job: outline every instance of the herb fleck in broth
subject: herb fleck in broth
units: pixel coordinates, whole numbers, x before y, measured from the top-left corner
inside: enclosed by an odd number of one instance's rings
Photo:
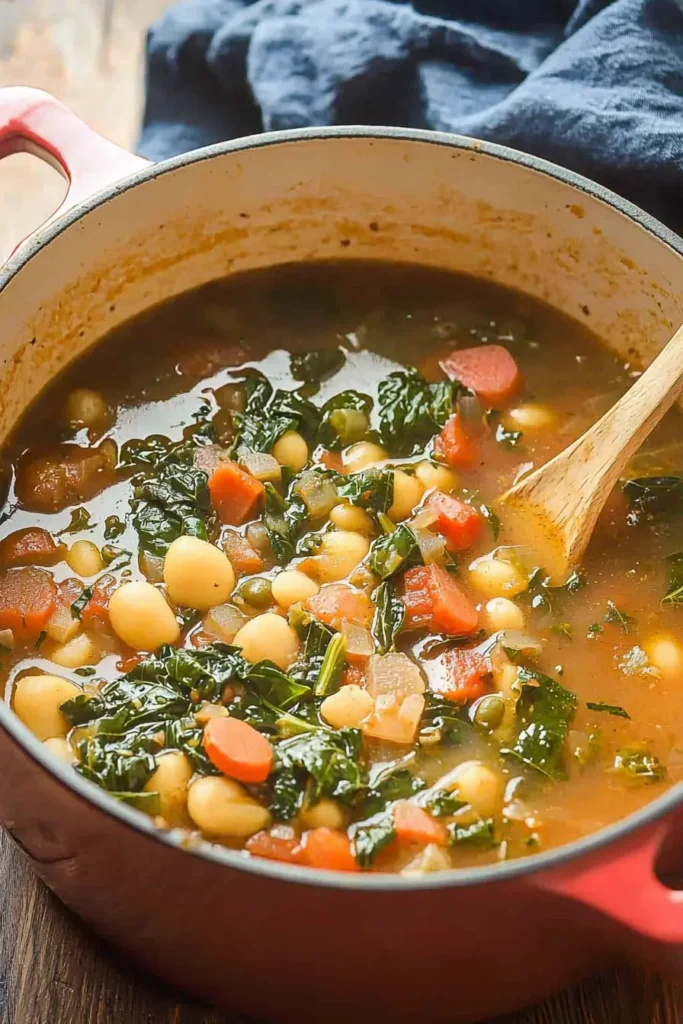
[[[152,310],[108,336],[34,403],[4,452],[12,471],[0,533],[0,643],[7,698],[40,740],[87,778],[168,826],[183,827],[251,854],[329,869],[423,872],[532,854],[585,835],[634,811],[681,777],[683,743],[678,728],[683,649],[678,641],[683,585],[682,453],[678,412],[668,415],[608,503],[584,564],[563,588],[552,588],[530,552],[505,547],[505,528],[493,511],[496,497],[516,479],[571,443],[628,388],[636,372],[600,347],[584,327],[512,292],[408,266],[334,263],[280,268],[227,279]]]

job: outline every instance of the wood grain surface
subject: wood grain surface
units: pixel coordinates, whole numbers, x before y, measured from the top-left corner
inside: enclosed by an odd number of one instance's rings
[[[241,1024],[244,1020],[199,1006],[132,970],[91,934],[39,883],[9,839],[0,833],[0,1024]],[[124,146],[132,146],[139,116],[144,32],[149,23],[170,5],[171,0],[0,0],[0,85],[23,84],[38,86],[59,96],[102,133]],[[598,976],[534,1008],[499,1020],[496,1024],[679,1024],[683,1019],[683,990],[636,969],[625,968]],[[0,259],[57,207],[66,186],[50,167],[23,153],[0,162]],[[503,949],[515,936],[492,937],[492,951]],[[491,983],[495,985],[495,951],[491,957]],[[112,867],[115,871],[116,852],[112,850]]]

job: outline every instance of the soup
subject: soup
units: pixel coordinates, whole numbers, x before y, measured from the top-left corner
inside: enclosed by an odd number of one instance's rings
[[[569,444],[615,402],[639,372],[601,347],[585,328],[519,295],[446,274],[398,265],[332,263],[278,268],[226,279],[153,309],[109,335],[34,402],[5,449],[7,492],[0,534],[0,640],[7,701],[48,750],[112,796],[153,817],[159,828],[186,830],[188,842],[212,841],[254,856],[329,869],[421,873],[527,856],[583,836],[629,814],[679,779],[682,761],[679,716],[683,648],[676,639],[683,584],[679,413],[667,416],[608,503],[584,563],[562,586],[553,586],[531,550],[506,545],[506,523],[496,515],[496,499],[507,487]]]

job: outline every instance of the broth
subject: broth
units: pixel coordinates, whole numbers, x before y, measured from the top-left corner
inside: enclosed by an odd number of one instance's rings
[[[567,446],[612,405],[638,375],[578,324],[539,304],[492,285],[403,265],[331,263],[280,267],[225,279],[149,311],[106,337],[34,402],[6,447],[7,495],[0,530],[0,638],[7,699],[35,734],[88,778],[169,826],[258,855],[327,868],[420,872],[524,856],[582,837],[636,810],[679,779],[683,748],[678,718],[683,670],[676,588],[683,584],[683,521],[679,517],[682,457],[679,412],[668,414],[609,501],[581,569],[564,588],[550,588],[530,552],[505,547],[505,521],[496,523],[495,499],[517,479]],[[499,346],[511,355],[522,379],[492,401],[486,397],[496,378],[472,392],[448,382],[441,365],[454,352],[480,348],[501,361]],[[159,607],[138,605],[112,596],[146,577],[156,588]],[[264,380],[287,393],[276,410],[257,398]],[[182,543],[163,564],[170,543],[190,536],[209,539],[215,555]],[[255,668],[264,657],[279,661],[279,673]],[[218,611],[204,593],[209,580],[220,598]],[[183,665],[162,639],[190,653]]]

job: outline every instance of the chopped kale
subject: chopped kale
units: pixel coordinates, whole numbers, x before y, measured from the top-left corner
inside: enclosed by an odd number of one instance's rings
[[[518,670],[518,682],[522,688],[522,693],[517,705],[517,714],[521,722],[519,734],[511,747],[505,749],[501,752],[513,757],[552,779],[565,779],[566,774],[563,764],[563,750],[569,729],[577,709],[578,701],[575,695],[553,679],[536,670],[520,666]]]
[[[245,409],[241,411],[235,410],[231,411],[232,423],[232,440],[229,450],[230,455],[238,458],[249,452],[270,452],[277,441],[286,431],[295,430],[302,432],[309,440],[315,437],[320,421],[320,410],[311,402],[294,391],[274,390],[264,375],[255,370],[244,371]]]
[[[349,832],[355,857],[359,865],[363,868],[369,868],[381,850],[390,844],[396,837],[392,810],[388,809],[356,823],[350,827]]]
[[[631,717],[625,709],[616,705],[612,705],[602,702],[587,702],[586,707],[591,711],[604,713],[630,720]]]
[[[496,845],[494,819],[480,819],[469,825],[460,825],[453,823],[447,825],[450,846],[456,846],[463,845],[476,847],[484,850],[491,849]]]
[[[683,603],[683,552],[679,552],[670,555],[665,558],[668,572],[668,587],[662,602],[664,604],[670,604],[677,605]]]
[[[96,524],[92,522],[90,513],[85,507],[81,506],[72,510],[70,514],[70,520],[68,526],[54,535],[59,536],[71,533],[93,529]]]
[[[405,524],[401,524],[393,532],[381,536],[373,541],[368,557],[368,565],[371,571],[383,580],[417,565],[422,564],[422,560],[419,547],[413,530]]]
[[[587,639],[594,639],[598,637],[604,633],[604,628],[601,624],[596,622],[589,625],[587,632]]]
[[[389,470],[369,469],[340,478],[337,484],[337,493],[351,504],[380,513],[385,513],[393,503],[394,487],[393,473]]]
[[[334,417],[335,412],[361,412],[367,422],[373,407],[373,402],[371,397],[365,394],[351,390],[347,390],[332,397],[322,406],[320,423],[317,434],[317,443],[333,450],[338,449],[350,442],[345,435],[347,431],[337,429],[339,417]],[[341,422],[345,424],[347,417],[342,417]]]
[[[563,585],[553,587],[551,577],[541,568],[535,568],[529,576],[526,590],[523,595],[530,603],[532,608],[552,612],[556,610],[566,597],[574,594],[585,585],[585,578],[579,571],[573,571]]]
[[[76,600],[70,605],[71,614],[74,619],[80,620],[83,611],[92,597],[93,591],[93,586],[86,586]]]
[[[623,489],[630,507],[627,519],[630,525],[638,525],[646,520],[661,514],[679,512],[683,507],[683,478],[676,476],[662,476],[660,477],[643,477],[630,480],[625,483]]]
[[[495,440],[503,447],[510,449],[514,449],[518,447],[523,437],[522,431],[516,430],[510,430],[505,427],[504,424],[499,422],[496,427],[495,434]]]
[[[380,440],[392,456],[410,456],[424,450],[435,434],[443,428],[451,414],[461,386],[458,382],[444,380],[429,384],[416,368],[409,368],[391,373],[380,382],[378,391],[379,429]]]
[[[270,812],[276,820],[287,821],[296,816],[302,806],[305,792],[306,773],[298,768],[282,768],[273,775],[269,785],[268,803]]]
[[[393,583],[389,580],[385,580],[374,593],[375,611],[372,627],[373,636],[376,642],[378,653],[383,654],[395,650],[396,638],[403,627],[405,616],[405,606],[396,593]]]
[[[282,497],[271,483],[265,483],[265,504],[263,519],[273,553],[279,564],[287,565],[295,555],[298,533],[309,518],[303,500],[291,491],[287,498]]]
[[[319,678],[326,652],[335,634],[333,630],[308,613],[302,612],[298,618],[293,620],[292,624],[299,634],[302,640],[299,656],[294,666],[290,668],[290,673],[293,678],[309,687],[314,687]]]
[[[339,689],[339,684],[345,660],[346,648],[346,640],[343,634],[336,633],[327,647],[314,688],[315,696],[325,696]]]
[[[453,744],[459,744],[476,737],[476,731],[468,719],[464,717],[463,706],[429,690],[425,695],[425,708],[421,722],[420,734],[432,738],[436,735],[440,743]]]
[[[465,801],[461,800],[452,792],[445,790],[438,790],[431,795],[425,806],[427,810],[435,817],[441,817],[453,815],[460,809],[466,805]]]
[[[334,349],[314,350],[302,353],[294,353],[290,355],[290,370],[293,377],[297,380],[306,383],[318,383],[327,377],[337,372],[344,364],[346,358],[342,349],[336,348]]]
[[[656,756],[651,753],[645,744],[639,744],[623,748],[617,752],[613,766],[608,771],[623,778],[626,782],[635,783],[653,784],[665,780],[667,773],[666,768]]]
[[[125,523],[116,515],[106,516],[105,523],[104,536],[107,541],[110,541],[115,539],[125,531]]]
[[[273,773],[276,777],[281,771],[293,772],[299,771],[309,778],[308,800],[313,805],[324,797],[336,799],[347,805],[351,805],[358,794],[366,790],[367,776],[360,759],[361,749],[361,735],[358,729],[345,729],[334,731],[326,729],[317,729],[282,740],[275,744],[275,757]]]
[[[135,487],[133,506],[133,523],[139,537],[141,548],[150,554],[163,558],[172,542],[183,534],[208,540],[207,523],[211,516],[207,474],[193,465],[193,457],[197,444],[190,442],[184,442],[164,454],[154,467],[155,473]]]
[[[372,817],[386,809],[388,805],[398,800],[407,799],[425,789],[426,782],[407,768],[390,766],[374,778],[363,803],[363,813],[365,817]]]
[[[490,526],[493,536],[494,541],[497,541],[500,533],[500,518],[489,505],[482,503],[478,507],[480,512]]]
[[[604,616],[603,622],[616,625],[626,634],[633,633],[637,627],[636,619],[631,616],[619,608],[610,600],[607,601],[607,611]]]

